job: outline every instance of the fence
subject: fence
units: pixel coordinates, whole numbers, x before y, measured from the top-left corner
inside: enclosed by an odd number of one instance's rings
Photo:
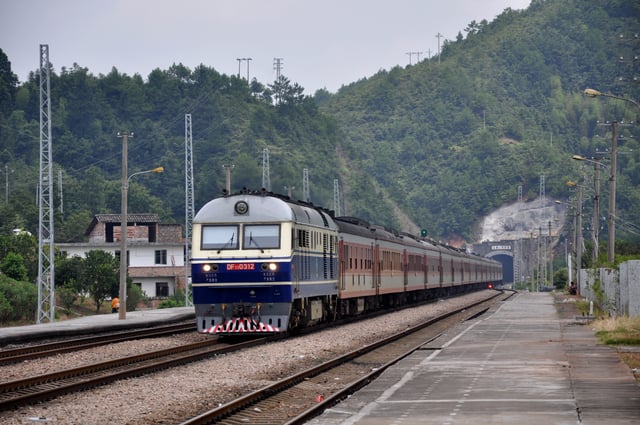
[[[640,260],[630,260],[619,265],[619,270],[607,268],[591,269],[580,269],[580,285],[579,292],[582,297],[600,304],[601,308],[609,312],[611,316],[622,315],[635,316],[640,315]]]

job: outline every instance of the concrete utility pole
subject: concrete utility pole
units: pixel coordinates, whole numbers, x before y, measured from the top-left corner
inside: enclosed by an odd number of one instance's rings
[[[436,35],[436,37],[438,40],[438,63],[440,63],[440,38],[444,36],[438,32]]]
[[[617,161],[617,121],[613,120],[611,124],[612,128],[611,153],[610,176],[610,190],[609,205],[608,228],[608,262],[613,263],[615,260],[615,227],[616,205],[616,183]]]
[[[126,319],[126,298],[128,258],[127,253],[127,227],[128,219],[127,215],[128,179],[128,138],[133,137],[133,133],[125,132],[117,133],[117,137],[122,138],[122,178],[121,201],[120,258],[119,294],[120,306],[118,310],[118,317],[120,321]]]
[[[417,64],[420,60],[420,55],[424,52],[407,52],[406,54],[409,56],[410,60],[409,66],[410,65],[412,65],[412,59],[413,55],[416,55],[417,57]]]
[[[5,204],[8,205],[9,189],[9,174],[13,173],[14,171],[13,169],[9,169],[9,168],[8,164],[5,164],[4,175],[5,173]]]
[[[231,171],[234,167],[234,165],[228,165],[226,164],[222,166],[225,168],[226,182],[226,191],[227,195],[231,193]]]
[[[245,59],[243,58],[239,58],[235,59],[238,61],[238,78],[240,78],[241,66],[241,61]]]

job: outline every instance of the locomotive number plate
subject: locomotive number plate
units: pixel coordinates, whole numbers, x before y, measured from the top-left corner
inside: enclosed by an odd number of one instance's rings
[[[226,265],[226,270],[228,271],[249,270],[255,270],[255,264],[253,263],[231,263]]]

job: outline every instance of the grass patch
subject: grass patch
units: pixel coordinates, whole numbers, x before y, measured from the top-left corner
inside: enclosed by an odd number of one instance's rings
[[[612,345],[640,345],[640,316],[630,317],[626,316],[614,318],[607,318],[595,320],[591,325],[596,331],[596,335],[603,344]]]

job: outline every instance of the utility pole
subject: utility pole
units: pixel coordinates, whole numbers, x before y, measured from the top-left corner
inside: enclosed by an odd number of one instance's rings
[[[128,185],[128,138],[133,136],[133,134],[125,131],[117,133],[117,137],[122,138],[122,178],[121,201],[120,258],[119,293],[120,306],[118,310],[118,317],[120,321],[126,319],[127,271],[128,267],[127,244],[127,235],[128,213],[127,209]]]
[[[410,59],[410,64],[408,65],[412,65],[412,56],[415,55],[416,55],[418,59],[417,60],[417,64],[420,60],[420,55],[424,52],[407,52],[406,54],[408,55]]]
[[[5,176],[5,204],[8,205],[9,189],[9,174],[14,172],[14,170],[9,168],[8,164],[5,164],[5,168],[4,172]]]
[[[62,174],[62,170],[59,170],[58,173],[59,196],[60,200],[60,213],[62,217],[64,213],[63,206],[63,191]]]
[[[253,59],[249,57],[250,58],[245,58],[246,62],[247,60],[247,82],[250,83],[250,75],[249,73],[250,61]]]
[[[36,321],[39,325],[44,320],[48,320],[51,324],[55,319],[55,298],[54,239],[53,192],[53,168],[51,145],[51,131],[50,74],[49,49],[48,45],[40,45],[40,160],[38,201],[39,209],[38,252],[38,275],[37,279],[38,291],[38,308]]]
[[[241,65],[241,61],[245,59],[243,58],[236,58],[236,59],[238,62],[238,74],[237,74],[239,79],[240,79]]]
[[[185,306],[193,306],[192,288],[190,284],[190,263],[192,231],[192,225],[194,214],[194,199],[193,176],[192,147],[192,129],[191,114],[185,114],[185,257],[184,261],[185,269]]]
[[[582,208],[583,198],[583,192],[582,185],[578,185],[578,197],[577,220],[576,229],[577,233],[576,236],[577,240],[576,251],[576,295],[580,295],[581,289],[581,271],[582,265],[583,243],[582,218],[583,206]]]
[[[289,200],[290,199],[292,199],[292,191],[295,190],[295,186],[284,186],[284,188],[287,192]]]
[[[222,166],[225,168],[226,182],[226,193],[228,196],[231,192],[231,171],[234,167],[234,165],[228,165],[226,164]]]
[[[440,63],[440,38],[444,36],[438,32],[435,37],[438,39],[438,63]]]
[[[612,128],[611,153],[610,176],[610,190],[609,205],[608,228],[608,262],[613,263],[615,260],[615,227],[616,205],[616,183],[617,161],[617,121],[613,120],[611,124]]]

